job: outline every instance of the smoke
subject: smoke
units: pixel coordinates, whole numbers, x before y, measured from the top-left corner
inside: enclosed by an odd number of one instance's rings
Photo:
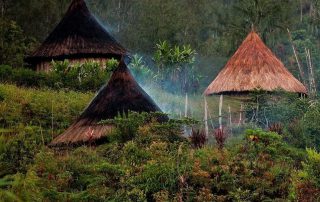
[[[146,69],[150,70],[149,75],[145,75],[145,77],[137,72],[132,68],[132,63],[129,63],[128,66],[130,68],[131,72],[135,79],[138,83],[149,96],[153,99],[163,112],[174,118],[180,117],[180,113],[184,114],[183,110],[184,104],[183,98],[179,95],[175,95],[162,89],[157,83],[158,82],[153,82],[157,68],[153,60],[153,56],[148,54],[139,52],[140,53],[134,54],[143,59],[142,64]],[[162,85],[169,86],[172,84],[168,81],[162,81]],[[173,92],[173,88],[169,91]]]
[[[165,87],[167,91],[163,90],[157,82],[151,82],[156,78],[144,78],[143,75],[136,74],[131,67],[131,71],[136,80],[139,84],[145,91],[155,102],[160,108],[163,112],[169,114],[173,118],[177,118],[184,117],[185,111],[185,95],[174,93],[169,92],[175,92],[177,88],[174,87],[170,81],[166,80],[162,81],[161,85]],[[198,93],[193,94],[188,96],[190,100],[189,101],[188,116],[196,118],[200,120],[203,118],[204,114],[203,100],[202,93],[204,90],[210,83],[221,68],[226,59],[222,58],[215,58],[197,55],[195,66],[199,72],[204,72],[200,81],[200,87]],[[141,56],[146,67],[151,69],[153,72],[157,72],[157,67],[153,60],[153,54],[151,53],[140,52],[138,53],[134,50],[130,50],[131,55],[137,55]],[[112,26],[117,24],[117,22],[113,23],[107,23],[103,21],[99,20],[98,16],[94,16],[97,20],[108,32],[113,33],[112,36],[117,39],[120,44],[125,44],[118,35],[117,37],[118,27]],[[130,69],[130,64],[128,64],[128,65]]]
[[[162,111],[163,112],[172,115],[173,110],[171,104],[160,98],[160,97],[164,98],[163,97],[162,95],[166,95],[166,93],[162,92],[161,94],[160,89],[155,89],[157,88],[153,85],[148,85],[144,84],[145,79],[142,78],[141,75],[135,75],[131,68],[131,72],[138,83],[148,95],[152,98]],[[114,33],[118,30],[115,28],[102,22],[100,19],[95,16],[94,16],[98,23],[103,27],[110,33]],[[153,66],[153,68],[155,68],[150,61],[152,61],[152,56],[142,53],[137,54],[137,55],[141,56],[145,59],[149,60],[148,65],[148,67]],[[116,38],[119,43],[122,44],[121,39],[120,41],[117,37],[113,36],[115,38]],[[127,64],[130,68],[130,61],[128,61]],[[132,52],[130,53],[134,55],[137,53]]]

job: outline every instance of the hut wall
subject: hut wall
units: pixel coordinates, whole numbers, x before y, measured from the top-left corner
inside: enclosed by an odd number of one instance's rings
[[[96,62],[100,63],[101,67],[104,67],[106,62],[110,59],[107,58],[81,58],[77,59],[69,59],[67,60],[71,63],[69,64],[82,64],[86,62]],[[51,61],[45,61],[38,63],[36,66],[36,71],[39,72],[50,72],[50,71],[52,67]]]

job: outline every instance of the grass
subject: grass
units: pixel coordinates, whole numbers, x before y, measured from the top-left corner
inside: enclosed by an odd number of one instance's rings
[[[90,92],[86,93],[71,91],[58,91],[46,89],[24,88],[9,84],[0,84],[0,135],[10,136],[18,131],[24,131],[24,127],[36,127],[39,134],[46,134],[45,139],[49,140],[62,133],[81,113],[93,98],[95,93]],[[168,113],[173,118],[179,118],[184,116],[185,100],[185,96],[171,94],[156,88],[144,88],[164,112]],[[199,127],[203,127],[204,111],[204,99],[201,94],[189,95],[189,117],[199,121]],[[224,96],[223,120],[226,125],[229,117],[228,106],[231,106],[233,120],[234,124],[238,122],[240,105],[244,98],[236,97]],[[209,130],[211,131],[218,126],[218,116],[219,96],[207,97],[209,112]],[[232,133],[237,134],[242,132],[242,130],[237,132]]]
[[[0,98],[2,101],[0,105],[0,119],[7,119],[15,115],[19,116],[19,114],[23,113],[23,107],[27,108],[29,107],[31,111],[26,111],[28,112],[50,121],[53,114],[54,121],[58,121],[63,118],[71,120],[78,116],[91,100],[95,96],[92,92],[84,93],[72,91],[58,91],[43,89],[23,88],[8,84],[0,84]],[[185,106],[185,96],[171,94],[155,88],[145,88],[145,89],[163,111],[174,117],[184,116]],[[199,120],[203,120],[204,114],[204,97],[200,94],[192,95],[188,95],[189,99],[189,108],[188,115],[193,118]],[[223,117],[228,118],[228,107],[230,105],[233,117],[236,117],[239,112],[241,103],[244,99],[240,97],[224,96]],[[212,96],[207,98],[210,117],[217,121],[218,117],[219,96]],[[15,122],[12,119],[10,123]]]
[[[67,92],[63,91],[57,91],[42,89],[23,88],[7,84],[0,84],[0,125],[2,128],[0,132],[4,133],[20,126],[33,125],[49,128],[53,127],[56,128],[65,128],[77,117],[90,101],[94,95],[91,93],[82,93],[71,91]]]

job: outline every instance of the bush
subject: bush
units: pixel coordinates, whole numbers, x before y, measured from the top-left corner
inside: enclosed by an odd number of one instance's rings
[[[205,147],[203,146],[207,143],[208,139],[206,135],[204,130],[195,130],[193,127],[192,129],[192,133],[190,137],[190,140],[194,148],[200,148]]]
[[[14,129],[20,126],[24,126],[28,125],[40,127],[44,135],[48,129],[52,130],[52,125],[55,134],[56,133],[70,125],[72,122],[88,104],[94,95],[91,93],[82,93],[58,91],[26,89],[16,87],[16,86],[0,84],[0,126],[9,130]],[[52,123],[52,117],[53,119],[53,126]]]
[[[3,17],[4,16],[0,17],[0,64],[4,64],[11,65],[15,67],[20,67],[24,64],[23,60],[28,50],[31,50],[33,45],[35,44],[33,39],[27,38],[22,29],[16,22],[8,19],[3,18]]]
[[[132,200],[145,201],[163,200],[172,201],[176,200],[193,201],[199,200],[246,201],[258,201],[285,200],[294,199],[294,196],[300,197],[299,193],[304,190],[309,191],[304,193],[315,193],[319,186],[318,159],[319,153],[308,151],[309,158],[305,160],[304,153],[286,144],[278,134],[259,130],[247,130],[244,140],[231,150],[226,146],[222,153],[218,148],[207,146],[195,150],[188,141],[171,140],[161,136],[167,133],[169,127],[158,127],[162,124],[155,122],[151,122],[134,128],[136,135],[126,142],[115,142],[95,147],[80,147],[76,149],[63,151],[56,151],[46,148],[41,148],[31,155],[35,159],[27,158],[26,172],[15,174],[13,178],[13,183],[6,186],[4,190],[16,193],[17,197],[26,201],[113,201],[128,201]],[[293,185],[294,173],[301,167],[300,177]],[[28,157],[29,153],[20,152],[13,154]],[[303,188],[299,192],[294,189],[299,187]],[[5,145],[0,144],[1,151]],[[16,162],[17,157],[11,159]],[[301,161],[305,162],[302,167]]]
[[[109,120],[101,121],[100,124],[111,124],[115,126],[116,130],[113,134],[108,137],[110,142],[111,142],[115,141],[123,143],[133,139],[137,135],[139,127],[145,124],[150,118],[148,113],[129,112],[128,114],[118,114],[118,116],[113,119]]]
[[[296,198],[300,201],[318,201],[320,198],[320,153],[319,153],[313,149],[307,149],[307,156],[308,156],[306,160],[303,164],[303,169],[297,173],[296,178],[295,187],[297,194]]]
[[[27,128],[22,128],[16,133],[11,137],[0,136],[0,177],[10,174],[15,174],[16,172],[20,172],[25,173],[29,165],[33,163],[34,157],[39,150],[41,149],[41,145],[45,144],[44,136],[40,137],[39,128],[33,127],[25,127]]]
[[[48,73],[40,72],[36,72],[30,69],[21,68],[17,69],[13,69],[12,67],[5,65],[0,65],[0,82],[5,83],[10,83],[15,84],[19,86],[30,87],[43,88],[62,89],[60,88],[81,91],[95,91],[99,90],[102,85],[104,85],[111,75],[113,70],[116,69],[118,63],[117,60],[111,60],[106,63],[106,67],[101,67],[100,63],[94,62],[88,62],[81,64],[77,64],[71,65],[67,60],[60,62],[53,62],[52,65],[53,66],[52,71]]]

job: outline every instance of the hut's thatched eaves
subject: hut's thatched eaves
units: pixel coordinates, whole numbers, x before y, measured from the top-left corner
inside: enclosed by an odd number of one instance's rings
[[[124,62],[122,60],[118,67],[113,74],[108,84],[101,89],[96,96],[74,124],[73,124],[62,134],[52,141],[51,146],[69,145],[85,143],[89,141],[99,141],[106,137],[110,133],[113,128],[111,125],[99,125],[98,123],[103,120],[112,119],[116,117],[120,113],[128,113],[128,111],[141,112],[161,112],[160,108],[155,103],[143,89],[139,85],[135,80]]]
[[[306,87],[291,74],[282,63],[263,42],[256,32],[252,31],[247,37],[237,51],[218,75],[205,91],[205,95],[217,94],[249,92],[258,89],[271,92],[279,89],[289,92],[306,94],[307,92]]]
[[[33,54],[26,58],[26,63],[35,64],[44,61],[60,60],[74,58],[86,58],[110,57],[120,58],[127,53],[126,49],[121,46],[106,30],[90,12],[84,0],[73,0],[67,12],[61,21],[54,30],[42,44]]]

